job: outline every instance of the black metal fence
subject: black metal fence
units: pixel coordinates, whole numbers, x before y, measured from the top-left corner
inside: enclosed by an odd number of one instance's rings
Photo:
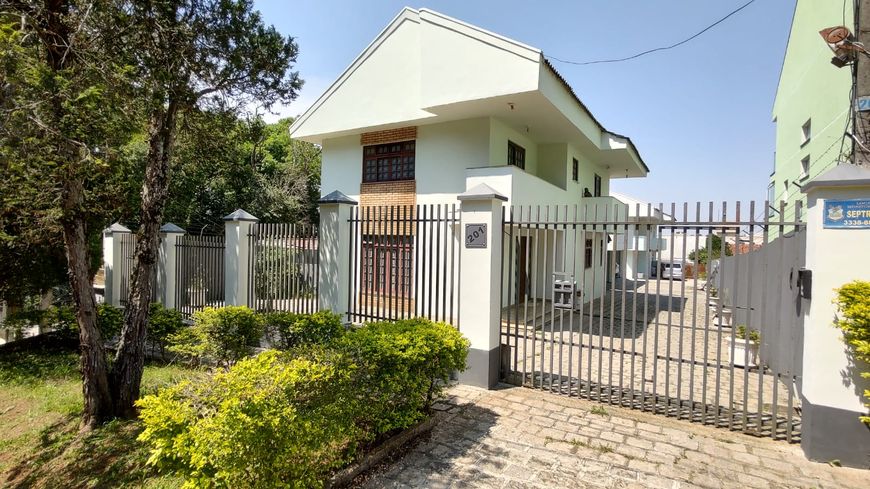
[[[225,305],[225,282],[224,259],[225,239],[223,235],[205,236],[184,235],[178,238],[176,244],[176,309],[180,311],[184,317],[189,318],[197,311],[207,307],[220,307]]]
[[[305,224],[265,223],[258,223],[253,225],[248,237],[250,249],[248,296],[248,304],[257,311],[287,311],[297,313],[312,313],[318,310],[318,296],[319,266],[317,226]]]
[[[751,203],[747,217],[739,204],[732,208],[710,204],[631,207],[613,201],[601,205],[512,207],[505,210],[502,288],[502,322],[503,378],[508,382],[793,442],[800,440],[800,408],[795,386],[799,383],[802,324],[797,269],[803,265],[803,246],[792,246],[805,236],[798,203],[794,220],[786,221],[784,205],[776,213]]]
[[[353,322],[423,317],[459,326],[459,216],[456,204],[410,206],[367,206],[352,209],[348,223],[350,227],[350,254],[348,258],[348,270],[351,283],[348,299],[348,319]]]
[[[119,250],[121,255],[119,275],[120,283],[120,293],[119,302],[123,307],[128,302],[133,273],[135,266],[135,255],[137,239],[135,233],[118,233],[120,244]],[[156,301],[159,295],[157,276],[157,271],[151,276],[151,302]]]

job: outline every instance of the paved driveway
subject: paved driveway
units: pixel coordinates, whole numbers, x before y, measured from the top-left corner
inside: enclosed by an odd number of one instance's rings
[[[373,474],[362,485],[366,487],[402,487],[567,488],[572,487],[741,488],[745,487],[870,488],[870,471],[842,468],[806,461],[799,446],[726,431],[631,410],[546,393],[526,388],[504,386],[501,390],[489,391],[456,385],[449,392],[449,399],[439,405],[443,418],[430,436],[409,449],[403,457]]]

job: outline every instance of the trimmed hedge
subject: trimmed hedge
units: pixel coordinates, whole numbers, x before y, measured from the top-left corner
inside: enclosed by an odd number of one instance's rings
[[[317,487],[338,469],[350,462],[361,448],[397,430],[406,428],[426,417],[433,401],[439,396],[452,371],[464,369],[469,343],[452,326],[421,320],[374,323],[345,333],[326,326],[328,334],[307,336],[311,341],[286,351],[269,350],[253,358],[241,360],[226,371],[195,382],[188,381],[139,400],[144,430],[139,439],[151,448],[150,464],[186,477],[185,487]],[[322,314],[292,322],[311,326],[305,331],[318,331],[334,319]]]

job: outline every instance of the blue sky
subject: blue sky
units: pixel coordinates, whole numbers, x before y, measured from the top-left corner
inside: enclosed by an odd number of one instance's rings
[[[652,202],[764,200],[773,162],[775,127],[771,120],[771,111],[795,0],[760,0],[688,44],[627,62],[586,66],[553,63],[606,129],[631,137],[651,170],[647,179],[615,179],[612,190]],[[430,8],[541,49],[545,55],[580,61],[619,57],[682,40],[724,16],[747,0],[586,0],[582,1],[450,0],[413,4],[401,1],[325,0],[254,0],[266,21],[297,40],[300,50],[296,67],[307,82],[296,102],[279,110],[282,115],[297,115],[306,109],[405,5]]]

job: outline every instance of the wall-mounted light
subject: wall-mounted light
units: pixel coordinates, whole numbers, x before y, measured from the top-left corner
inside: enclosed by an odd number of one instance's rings
[[[515,104],[512,102],[508,102],[508,104],[507,104],[510,110],[513,111],[515,110]]]

